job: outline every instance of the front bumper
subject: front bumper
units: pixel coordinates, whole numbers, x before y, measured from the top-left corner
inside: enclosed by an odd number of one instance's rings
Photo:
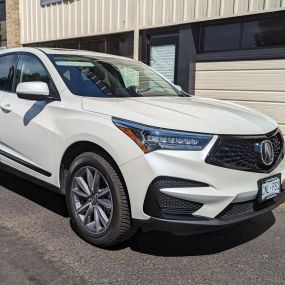
[[[285,163],[284,159],[271,173],[260,173],[241,171],[212,165],[205,162],[207,156],[216,141],[217,137],[214,137],[213,141],[202,151],[174,151],[160,150],[149,153],[120,166],[121,171],[125,180],[128,191],[132,216],[133,219],[148,221],[151,217],[162,218],[148,213],[144,210],[144,205],[149,187],[158,177],[165,177],[195,181],[201,183],[201,188],[198,184],[193,187],[191,185],[180,187],[173,186],[161,189],[162,193],[171,197],[200,204],[203,206],[191,214],[195,217],[202,217],[208,219],[214,219],[228,207],[231,203],[240,203],[256,199],[258,191],[258,181],[274,175],[281,174],[281,182],[285,183]]]
[[[215,218],[209,219],[201,217],[194,217],[196,216],[189,217],[185,220],[175,220],[163,219],[151,217],[147,220],[134,219],[134,223],[135,227],[140,228],[144,231],[163,231],[170,232],[176,235],[180,235],[182,236],[198,234],[214,231],[230,227],[243,222],[254,218],[263,214],[271,211],[277,207],[285,201],[285,194],[284,190],[265,207],[255,212],[250,214],[240,215],[236,215],[231,217],[223,218]]]

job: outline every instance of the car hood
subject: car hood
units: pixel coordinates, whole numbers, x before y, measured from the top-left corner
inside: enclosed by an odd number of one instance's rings
[[[255,135],[268,133],[277,128],[277,123],[272,119],[262,114],[245,107],[236,104],[218,100],[193,97],[157,97],[123,98],[96,98],[84,97],[82,100],[82,108],[87,111],[104,114],[152,126],[169,129],[216,134],[222,134]]]

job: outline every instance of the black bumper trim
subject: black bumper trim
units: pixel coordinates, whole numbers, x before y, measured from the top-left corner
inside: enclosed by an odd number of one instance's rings
[[[191,235],[204,233],[214,231],[233,226],[233,225],[249,220],[265,213],[271,211],[277,207],[285,201],[285,192],[283,191],[273,200],[276,202],[254,213],[245,215],[238,215],[230,218],[224,219],[220,219],[216,218],[210,219],[201,217],[197,217],[193,216],[189,219],[185,220],[170,220],[158,218],[151,217],[147,220],[134,220],[134,224],[137,228],[141,228],[144,232],[153,231],[163,231],[170,232],[176,235]]]

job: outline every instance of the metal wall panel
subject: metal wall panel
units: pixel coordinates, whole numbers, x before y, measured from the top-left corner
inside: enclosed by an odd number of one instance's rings
[[[41,6],[39,0],[20,0],[21,6],[20,13],[21,24],[23,28],[21,30],[21,44],[78,37],[111,33],[134,30],[135,0],[84,0],[66,1],[49,5]]]
[[[73,0],[69,0],[49,5],[40,6],[40,0],[20,0],[21,7],[20,11],[22,28],[21,31],[21,40],[22,44],[36,42],[55,40],[69,38],[130,31],[136,29],[142,29],[172,25],[176,24],[242,15],[285,9],[285,0]],[[140,20],[138,25],[136,19]]]
[[[228,100],[250,107],[267,114],[276,119],[281,126],[283,131],[285,131],[285,85],[284,81],[285,73],[285,59],[278,60],[241,61],[196,63],[196,95],[204,97]]]

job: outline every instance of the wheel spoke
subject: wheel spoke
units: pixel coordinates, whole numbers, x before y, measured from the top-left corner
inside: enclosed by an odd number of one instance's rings
[[[111,210],[112,206],[112,204],[110,200],[106,199],[98,199],[98,203],[102,206],[104,206],[106,209]]]
[[[94,189],[93,186],[93,182],[94,178],[92,173],[88,167],[86,171],[87,175],[87,180],[88,186],[91,191],[92,193]]]
[[[99,198],[104,196],[110,192],[110,190],[107,186],[106,188],[99,190],[98,195]]]
[[[81,207],[76,210],[76,214],[79,214],[86,210],[89,206],[90,207],[91,202],[90,204],[90,202],[86,202],[86,203],[81,206]]]
[[[81,191],[81,190],[77,188],[73,188],[72,191],[73,192],[79,196],[85,198],[87,198],[91,195],[88,195]]]
[[[99,213],[99,218],[103,226],[106,227],[107,224],[109,220],[102,208],[99,206],[97,206]]]
[[[91,193],[87,184],[84,180],[83,177],[75,177],[75,179],[80,189],[84,191],[87,195],[91,195]]]
[[[92,205],[89,205],[89,207],[84,217],[83,224],[85,225],[89,224],[91,220],[91,216],[93,211],[93,209]]]
[[[98,191],[99,189],[100,183],[100,179],[101,179],[100,175],[98,171],[95,171],[95,173],[92,186],[95,191]]]
[[[95,205],[94,208],[94,215],[95,231],[98,232],[99,232],[101,228],[100,220],[99,219],[99,214],[98,209]]]

